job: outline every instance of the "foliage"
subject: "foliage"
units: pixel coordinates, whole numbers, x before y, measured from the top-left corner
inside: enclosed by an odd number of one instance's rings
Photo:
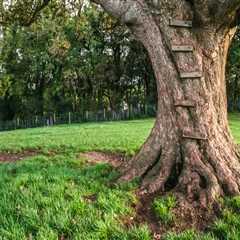
[[[234,38],[230,49],[229,54],[227,65],[227,86],[228,104],[229,110],[232,111],[240,110],[240,73],[239,75],[240,69],[240,32],[238,29],[237,33]]]
[[[50,5],[38,16],[38,21],[26,28],[13,23],[4,28],[0,44],[0,119],[9,120],[19,117],[30,117],[34,115],[43,115],[56,112],[60,113],[68,111],[79,112],[86,110],[95,111],[104,109],[119,110],[126,103],[128,107],[140,105],[143,109],[145,104],[155,104],[156,94],[153,73],[145,49],[131,37],[128,30],[102,11],[93,6],[81,4],[81,1],[72,7],[63,5],[61,1],[51,1]]]
[[[156,104],[156,89],[154,76],[148,56],[142,45],[133,38],[127,28],[95,6],[87,4],[86,1],[76,0],[58,1],[60,0],[43,1],[27,0],[21,1],[12,1],[13,6],[9,8],[2,8],[0,12],[9,23],[2,28],[0,43],[0,120],[10,120],[20,117],[28,118],[37,115],[47,115],[56,112],[60,113],[69,111],[78,112],[87,110],[96,112],[105,108],[113,111],[122,109],[126,104],[128,108],[137,107],[144,109],[146,105]],[[229,110],[240,109],[239,94],[240,90],[239,69],[239,32],[238,32],[231,47],[227,69],[227,88],[229,104]],[[33,22],[29,25],[29,20]]]

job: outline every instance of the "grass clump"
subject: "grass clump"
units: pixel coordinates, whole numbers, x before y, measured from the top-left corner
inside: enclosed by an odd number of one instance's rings
[[[169,224],[169,223],[173,222],[174,218],[174,213],[173,215],[172,210],[176,205],[176,199],[174,196],[170,195],[169,196],[161,198],[158,198],[154,200],[153,204],[153,208],[156,215],[160,220],[162,222],[165,224]]]
[[[216,239],[225,240],[231,239],[232,240],[236,240],[240,239],[240,197],[234,197],[232,198],[228,198],[223,201],[223,210],[221,215],[219,219],[216,221],[211,229],[211,231],[216,237]]]
[[[182,233],[178,234],[174,233],[169,233],[162,239],[165,240],[217,240],[210,234],[206,234],[204,235],[200,234],[193,230],[187,230]]]
[[[167,240],[239,240],[240,238],[240,197],[236,197],[232,198],[228,198],[223,200],[222,203],[222,207],[223,209],[221,215],[213,224],[211,227],[210,225],[207,233],[197,233],[196,231],[192,230],[188,230],[183,232],[179,234],[173,233],[169,233],[162,239]]]
[[[234,198],[229,198],[225,199],[225,203],[224,203],[227,208],[228,206],[228,208],[233,210],[237,212],[240,212],[240,197],[232,197]]]

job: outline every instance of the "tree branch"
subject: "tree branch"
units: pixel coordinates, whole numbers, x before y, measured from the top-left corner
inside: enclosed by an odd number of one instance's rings
[[[231,18],[236,16],[237,12],[240,7],[240,0],[224,0],[226,1],[220,0],[215,0],[210,6],[213,12],[215,8],[215,10],[217,13],[217,19],[222,19],[226,17],[228,18],[229,17]]]
[[[14,2],[8,2],[8,3],[7,7],[4,7],[4,2],[3,0],[1,1],[0,12],[0,24],[3,25],[7,25],[16,22],[21,25],[24,26],[30,26],[36,19],[39,13],[43,9],[49,4],[51,0],[43,0],[39,1],[31,0],[18,0]]]
[[[91,0],[93,2],[102,6],[104,10],[105,10],[110,14],[115,17],[119,19],[124,23],[127,24],[133,24],[137,23],[139,14],[139,4],[137,0]]]
[[[43,3],[38,6],[37,6],[32,15],[28,21],[28,22],[25,23],[25,26],[29,26],[35,21],[37,16],[41,10],[42,10],[48,5],[51,0],[43,0]]]
[[[218,23],[222,24],[223,23],[230,23],[235,20],[238,10],[240,7],[240,0],[192,0],[193,3],[197,12],[198,16],[202,18],[205,22],[209,21]]]

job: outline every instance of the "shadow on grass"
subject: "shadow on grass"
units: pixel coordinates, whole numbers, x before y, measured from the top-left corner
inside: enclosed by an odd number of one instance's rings
[[[39,156],[33,158],[22,162],[0,165],[0,236],[4,239],[14,240],[25,239],[81,239],[86,240],[90,239],[94,240],[105,239],[151,239],[150,234],[146,226],[134,227],[126,229],[121,222],[122,217],[131,217],[134,213],[131,206],[136,200],[132,191],[135,185],[129,184],[120,186],[111,184],[118,174],[108,164],[99,164],[92,166],[87,166],[83,159],[76,160],[73,154],[67,155],[58,155],[53,157]]]

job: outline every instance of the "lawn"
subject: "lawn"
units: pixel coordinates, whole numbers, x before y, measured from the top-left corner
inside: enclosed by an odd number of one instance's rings
[[[18,152],[25,149],[40,149],[39,154],[18,163],[0,164],[0,240],[29,240],[34,239],[43,240],[149,240],[153,238],[146,224],[131,225],[126,227],[125,220],[134,218],[136,214],[133,207],[139,201],[133,192],[137,187],[136,183],[120,184],[113,184],[118,174],[110,165],[102,163],[93,165],[88,163],[85,158],[79,156],[79,152],[92,151],[122,152],[130,155],[134,154],[148,135],[153,125],[154,119],[146,119],[144,120],[102,123],[94,123],[58,126],[50,128],[45,128],[22,130],[1,133],[0,144],[1,151]],[[199,235],[190,230],[180,235],[169,234],[164,237],[168,240],[213,239],[240,239],[240,217],[238,213],[240,209],[240,198],[225,199],[225,208],[220,218],[209,230],[209,234]],[[175,205],[174,200],[168,200],[156,199],[153,205],[153,211],[155,208],[160,221],[165,224],[174,219],[171,213],[171,207]],[[236,141],[240,143],[240,114],[231,114],[230,118],[232,131]]]
[[[36,149],[40,148],[47,151],[49,150],[53,151],[54,150],[68,152],[90,151],[95,150],[104,151],[123,152],[129,154],[133,154],[145,140],[149,133],[153,125],[154,121],[153,119],[148,119],[144,120],[127,121],[117,122],[90,123],[67,125],[62,125],[53,127],[39,128],[6,132],[0,132],[0,150],[4,150],[19,151],[27,148]]]
[[[232,131],[232,133],[236,142],[239,144],[240,144],[240,113],[233,113],[235,114],[230,114],[229,118],[230,122],[229,120],[230,127]]]

